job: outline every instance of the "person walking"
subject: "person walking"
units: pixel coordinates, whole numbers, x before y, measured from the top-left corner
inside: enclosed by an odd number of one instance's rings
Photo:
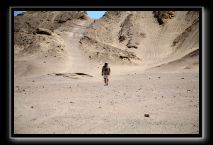
[[[111,71],[109,65],[108,67],[108,63],[105,63],[103,67],[102,68],[102,75],[104,79],[105,86],[107,86],[109,82],[109,78],[110,72]]]

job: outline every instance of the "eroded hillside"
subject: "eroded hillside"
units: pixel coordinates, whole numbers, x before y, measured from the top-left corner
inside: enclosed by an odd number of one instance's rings
[[[19,64],[26,68],[25,72],[38,73],[35,68],[41,67],[43,73],[69,71],[81,69],[83,72],[84,66],[80,67],[77,61],[81,61],[84,65],[99,64],[106,62],[117,65],[120,64],[137,64],[144,68],[149,68],[169,63],[182,58],[193,52],[199,52],[199,13],[195,11],[107,11],[101,19],[93,20],[89,17],[85,11],[30,11],[14,18],[14,43],[15,65],[15,71],[19,69]],[[24,74],[23,72],[17,71],[17,73]],[[199,53],[196,54],[197,61]]]

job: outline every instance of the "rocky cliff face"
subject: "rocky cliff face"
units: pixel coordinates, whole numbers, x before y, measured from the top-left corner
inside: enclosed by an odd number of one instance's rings
[[[59,33],[55,32],[55,30],[60,29],[58,28],[67,26],[72,27],[73,23],[75,23],[75,21],[82,20],[89,20],[91,19],[87,16],[85,11],[70,11],[72,12],[66,11],[55,11],[51,12],[41,11],[29,11],[19,16],[16,16],[14,20],[14,34],[15,54],[23,55],[26,54],[33,54],[37,52],[43,52],[46,50],[50,52],[51,51],[56,51],[60,52],[64,47],[64,43],[62,38],[61,38]]]
[[[75,20],[80,19],[84,20],[88,20],[90,19],[87,15],[85,11],[27,11],[29,12],[24,12],[22,15],[18,16],[15,17],[14,22],[14,29],[15,33],[20,32],[35,32],[37,28],[45,28],[50,30],[54,30],[61,26],[63,26],[66,22]]]

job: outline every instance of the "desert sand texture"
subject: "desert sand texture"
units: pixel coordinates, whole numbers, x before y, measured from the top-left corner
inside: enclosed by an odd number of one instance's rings
[[[197,12],[187,11],[153,11],[132,12],[112,11],[108,12],[100,19],[95,21],[89,18],[86,13],[82,11],[74,12],[35,12],[26,12],[22,15],[15,17],[14,48],[14,133],[19,134],[199,134],[199,36],[199,18]],[[104,86],[104,81],[101,75],[101,68],[105,62],[108,62],[111,69],[111,73],[108,86]]]

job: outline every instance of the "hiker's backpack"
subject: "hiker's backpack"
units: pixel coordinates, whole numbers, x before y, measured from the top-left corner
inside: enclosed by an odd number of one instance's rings
[[[110,71],[110,68],[108,67],[103,67],[103,72],[105,75],[109,75]]]

